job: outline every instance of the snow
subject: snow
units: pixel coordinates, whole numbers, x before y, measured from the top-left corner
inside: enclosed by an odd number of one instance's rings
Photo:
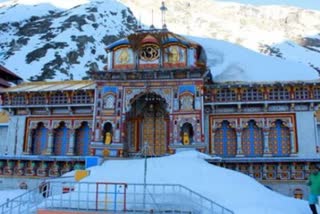
[[[230,43],[223,41],[205,38],[193,37],[187,37],[190,39],[199,43],[204,47],[207,55],[207,63],[211,70],[214,81],[222,82],[229,81],[243,81],[252,82],[275,81],[289,81],[312,80],[317,80],[319,77],[318,73],[313,69],[302,63],[295,61],[286,60],[275,57],[266,56],[262,54],[255,52],[235,44]],[[299,50],[293,48],[293,50],[288,49],[288,55],[294,56],[294,50]],[[310,58],[315,55],[310,54],[305,56]]]
[[[252,178],[244,174],[209,164],[205,159],[211,157],[207,155],[193,150],[176,152],[176,154],[164,157],[150,158],[147,159],[147,183],[170,184],[180,184],[195,191],[212,200],[234,211],[235,214],[306,214],[310,213],[307,201],[295,199],[290,197],[284,196],[269,189],[262,185]],[[90,175],[82,180],[82,182],[115,182],[138,183],[143,183],[144,177],[144,159],[138,159],[134,160],[107,160],[100,166],[90,168]]]
[[[56,10],[58,9],[49,4],[42,4],[31,6],[27,6],[22,4],[20,5],[13,5],[7,8],[7,4],[1,4],[0,2],[0,10],[1,19],[1,23],[10,22],[16,22],[28,19],[32,16],[43,16],[49,14],[50,9],[51,10]],[[5,6],[3,7],[1,7],[1,6]]]
[[[147,163],[146,183],[161,184],[180,184],[190,189],[231,210],[236,214],[309,214],[308,201],[296,199],[282,195],[271,190],[262,185],[252,178],[244,174],[210,164],[205,160],[212,157],[194,150],[178,150],[176,154],[168,156],[148,158]],[[130,160],[107,160],[99,166],[88,168],[90,175],[79,182],[94,182],[143,183],[144,179],[144,169],[145,159],[132,159]],[[0,204],[5,203],[7,198],[13,198],[23,193],[25,190],[1,190]],[[57,180],[67,181],[74,174],[73,170]],[[70,194],[78,195],[77,189]],[[68,194],[63,194],[61,197],[69,198]],[[61,196],[54,196],[59,198]]]
[[[16,189],[12,189],[10,190],[0,190],[0,205],[6,203],[7,201],[7,199],[13,199],[18,196],[25,193],[28,190]]]

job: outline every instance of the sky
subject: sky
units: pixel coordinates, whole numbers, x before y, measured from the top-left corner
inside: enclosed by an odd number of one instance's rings
[[[236,2],[246,4],[259,5],[257,6],[268,5],[286,5],[299,7],[307,9],[318,10],[320,10],[320,1],[318,0],[217,0],[219,1],[232,2]]]
[[[262,185],[252,178],[241,173],[209,164],[205,159],[212,157],[193,150],[182,150],[173,155],[162,157],[147,158],[146,169],[144,159],[122,160],[108,160],[98,166],[89,168],[90,172],[89,176],[79,182],[113,182],[136,183],[143,184],[145,178],[147,183],[160,184],[180,184],[190,189],[231,210],[236,214],[311,214],[307,201],[285,196],[271,190]],[[82,194],[76,188],[74,192],[66,194],[54,196],[48,199],[58,199],[57,207],[62,200],[66,203],[75,197]],[[182,203],[188,200],[188,195],[181,196],[185,200],[178,200]],[[66,178],[75,173],[70,172],[64,175]],[[85,193],[82,197],[90,197]],[[78,207],[77,203],[70,206]],[[2,191],[0,194],[4,195],[7,193]],[[146,171],[146,177],[143,175]]]

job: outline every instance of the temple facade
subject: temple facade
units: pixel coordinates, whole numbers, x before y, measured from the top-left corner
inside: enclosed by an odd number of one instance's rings
[[[288,82],[216,82],[212,80],[211,72],[207,67],[204,47],[183,37],[164,30],[139,30],[138,31],[106,47],[108,62],[103,71],[91,71],[92,81],[35,82],[24,83],[1,91],[1,106],[10,116],[6,141],[0,141],[0,154],[8,156],[0,161],[0,173],[5,176],[57,176],[66,171],[83,167],[83,161],[85,156],[98,156],[106,158],[127,158],[139,156],[146,152],[148,156],[161,156],[171,154],[184,149],[194,149],[211,155],[210,163],[242,172],[283,193],[297,197],[304,197],[306,190],[304,183],[313,167],[320,163],[318,150],[319,144],[318,136],[320,132],[318,108],[320,101],[320,81]]]

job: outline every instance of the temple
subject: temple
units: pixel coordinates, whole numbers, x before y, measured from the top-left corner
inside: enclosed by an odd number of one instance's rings
[[[242,172],[285,194],[297,197],[304,197],[306,191],[304,183],[312,168],[320,163],[318,150],[319,118],[318,106],[320,102],[320,81],[274,82],[214,82],[207,65],[204,47],[181,36],[163,29],[151,29],[138,31],[105,47],[108,61],[103,70],[91,72],[91,81],[27,82],[0,91],[2,107],[9,115],[7,141],[0,140],[0,154],[7,157],[0,160],[0,173],[4,176],[58,176],[67,171],[84,167],[84,158],[88,156],[97,156],[105,158],[127,158],[136,157],[147,151],[147,156],[161,156],[171,154],[184,149],[194,149],[208,154],[213,158],[207,159],[210,163]]]

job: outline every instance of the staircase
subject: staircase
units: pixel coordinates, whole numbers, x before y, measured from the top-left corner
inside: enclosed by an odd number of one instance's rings
[[[79,182],[71,182],[51,181],[42,186],[17,197],[10,201],[0,206],[0,210],[2,214],[18,214],[22,213],[26,214],[73,213],[87,213],[85,214],[98,213],[163,213],[169,214],[171,213],[196,214],[233,214],[232,211],[201,195],[184,186],[177,184],[149,184],[121,183],[97,182],[99,183]]]

